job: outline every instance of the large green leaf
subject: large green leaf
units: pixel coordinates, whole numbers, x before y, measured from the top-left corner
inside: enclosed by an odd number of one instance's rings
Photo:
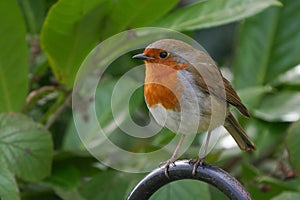
[[[276,26],[275,16],[277,15],[278,9],[271,8],[261,14],[251,18],[248,18],[244,24],[242,24],[240,31],[238,40],[236,57],[234,65],[234,81],[236,88],[246,88],[252,86],[256,86],[263,85],[267,71],[269,56],[269,51],[271,51],[273,39],[274,29]]]
[[[21,13],[15,1],[0,0],[0,45],[1,46],[0,57],[0,112],[7,111],[19,111],[24,103],[28,89],[28,64],[29,66],[28,57],[28,50],[25,38],[26,34],[24,21],[23,21]]]
[[[247,184],[248,183],[254,180],[255,180],[256,177],[260,175],[260,173],[258,169],[254,166],[249,163],[242,163],[241,170],[241,178],[243,182]]]
[[[286,85],[300,85],[300,64],[292,68],[279,76],[278,78],[273,81],[272,82],[271,84],[276,86],[279,85],[283,84]]]
[[[282,73],[292,68],[300,63],[300,33],[299,35],[300,29],[300,20],[290,20],[293,19],[300,19],[300,13],[299,11],[300,7],[300,1],[288,0],[282,0],[283,6],[277,19],[277,24],[276,31],[274,37],[274,41],[272,49],[270,53],[269,68],[268,73],[266,73],[266,81],[264,82],[269,82]]]
[[[299,20],[290,20],[300,18],[300,14],[298,11],[300,8],[300,1],[288,0],[283,1],[284,7],[269,9],[261,14],[248,19],[246,21],[241,27],[239,35],[237,53],[234,65],[235,84],[237,88],[243,88],[251,86],[263,85],[272,81],[282,73],[292,68],[300,63],[300,36],[299,32],[300,22]]]
[[[78,187],[80,183],[80,172],[75,166],[70,164],[71,163],[62,163],[65,165],[57,164],[55,165],[52,171],[51,177],[48,178],[45,182],[55,187],[57,187],[61,188],[65,190],[69,190],[74,189]]]
[[[0,116],[0,163],[4,163],[11,171],[21,178],[30,181],[35,181],[40,179],[46,176],[50,173],[52,156],[52,142],[51,137],[48,131],[41,125],[36,123],[27,117],[23,115],[19,114],[12,114],[2,113]]]
[[[54,158],[52,171],[51,175],[39,182],[38,185],[45,187],[49,190],[49,187],[54,190],[57,196],[58,196],[62,199],[83,200],[88,200],[81,197],[81,194],[79,192],[79,188],[87,183],[90,179],[98,174],[100,170],[97,166],[101,166],[101,163],[95,163],[95,159],[91,157],[80,157],[76,155],[65,152],[60,151],[55,154]],[[40,197],[36,199],[41,199]],[[101,192],[100,190],[97,192]]]
[[[191,199],[200,199],[207,200],[211,199],[208,187],[209,186],[205,183],[193,180],[180,180],[166,185],[157,191],[150,199],[153,200],[159,199],[170,200]]]
[[[103,130],[109,130],[106,132],[107,136],[111,135],[116,132],[120,132],[118,126],[115,122],[115,119],[112,113],[112,109],[111,105],[112,101],[112,95],[115,85],[117,81],[114,79],[100,82],[95,95],[96,98],[95,101],[96,112],[98,117],[99,123]],[[81,140],[83,140],[85,145],[88,145],[92,143],[99,142],[98,146],[102,146],[100,141],[104,139],[99,136],[98,132],[97,125],[93,124],[89,124],[85,122],[81,124],[76,124],[76,126],[86,126],[85,132],[84,136],[82,133],[79,138],[79,136],[76,130],[75,125],[73,119],[69,125],[65,139],[64,137],[63,147],[65,150],[75,152],[81,154],[86,154],[86,149]],[[124,87],[123,89],[119,90],[118,97],[116,101],[116,105],[121,105],[122,109],[121,107],[117,112],[124,113],[128,107],[130,111],[136,110],[138,106],[142,103],[143,99],[142,94],[136,95],[132,100],[128,106],[123,106],[125,101],[128,97],[131,91],[130,87],[137,85],[137,81],[126,77],[125,82],[127,83],[123,85]],[[126,118],[121,119],[119,118],[122,122],[126,122]],[[124,140],[125,144],[127,142]]]
[[[278,121],[291,122],[296,121],[300,119],[300,94],[299,92],[291,91],[284,91],[280,92],[268,95],[264,98],[258,107],[254,110],[254,114],[258,117],[267,121]]]
[[[270,86],[257,86],[253,87],[250,87],[238,90],[238,94],[243,101],[243,103],[247,106],[248,110],[250,107],[251,109],[257,106],[257,105],[260,101],[263,96],[268,93],[272,91],[272,87]]]
[[[210,0],[208,1],[201,1],[197,3],[190,5],[176,11],[170,14],[158,21],[156,25],[159,26],[169,28],[180,31],[187,30],[193,30],[203,28],[211,27],[228,23],[239,20],[257,13],[272,5],[280,5],[280,2],[276,0],[263,0],[265,1],[257,0]]]
[[[249,189],[255,199],[271,199],[281,194],[282,193],[289,191],[299,191],[300,181],[300,179],[296,178],[297,179],[282,180],[273,177],[267,176],[260,176],[258,177],[257,177],[256,181]],[[285,198],[278,198],[281,199],[285,200]],[[299,198],[294,198],[297,199]]]
[[[296,193],[298,192],[284,192],[279,195],[271,199],[272,200],[284,200],[282,199],[287,200],[292,200],[299,199],[300,197],[300,192]]]
[[[253,118],[252,117],[249,121],[248,118],[244,127],[246,132],[255,144],[257,148],[257,150],[253,152],[256,158],[258,158],[265,155],[267,152],[271,152],[277,149],[280,142],[283,141],[285,135],[284,134],[288,126],[286,123],[273,123],[267,122]]]
[[[300,171],[300,161],[299,157],[300,151],[300,131],[299,133],[300,127],[300,121],[298,121],[293,124],[289,130],[286,138],[285,141],[289,154],[290,161],[292,165],[294,170]]]
[[[114,1],[113,10],[109,15],[106,20],[106,27],[104,31],[104,36],[109,36],[125,30],[131,28],[140,27],[149,25],[154,22],[175,6],[178,2],[178,0],[166,0],[162,2],[161,0],[142,1],[138,0],[121,0],[117,1]]]
[[[104,17],[109,11],[111,1],[103,0],[61,0],[51,8],[46,19],[42,29],[41,40],[41,45],[47,56],[55,76],[61,84],[63,84],[67,89],[72,88],[75,77],[81,63],[92,48],[98,43],[103,23]]]
[[[120,199],[125,199],[128,194],[129,190],[127,189],[131,188],[135,187],[134,186],[137,182],[137,180],[142,178],[143,174],[136,174],[124,173],[113,170],[108,170],[97,174],[97,175],[93,176],[93,178],[79,188],[80,193],[85,199],[92,200],[105,199],[109,200]]]
[[[15,179],[13,174],[10,171],[0,164],[0,199],[5,200],[18,200],[20,199],[19,194],[18,187]]]
[[[41,0],[37,1],[33,0],[18,0],[18,2],[23,12],[24,17],[26,21],[28,31],[31,33],[35,34],[39,34],[46,14],[46,0]]]
[[[81,179],[81,174],[78,168],[75,167],[73,163],[71,163],[70,160],[66,159],[65,160],[70,162],[57,163],[55,163],[51,176],[44,181],[47,185],[51,186],[54,190],[60,197],[64,199],[83,200],[77,190],[78,186],[79,187]],[[87,165],[88,167],[88,163],[86,163]]]
[[[95,105],[97,105],[96,107],[96,111],[99,115],[99,123],[103,126],[105,126],[109,124],[113,124],[113,118],[110,105],[111,105],[111,98],[113,89],[116,82],[116,80],[109,80],[111,81],[107,81],[102,84],[97,88]],[[69,151],[75,152],[77,153],[84,154],[86,153],[86,149],[83,144],[76,130],[75,124],[73,120],[71,120],[67,130],[67,132],[63,142],[63,149]],[[96,126],[91,124],[87,126],[85,138],[87,139],[83,140],[87,143],[95,141],[98,136]],[[117,128],[117,126],[113,126],[115,127],[110,130],[113,131]],[[123,99],[122,95],[121,93],[120,100]],[[79,124],[79,126],[83,126],[85,124]]]

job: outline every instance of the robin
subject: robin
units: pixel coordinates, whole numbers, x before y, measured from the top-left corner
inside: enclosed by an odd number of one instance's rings
[[[154,42],[147,46],[143,53],[133,56],[134,59],[140,59],[144,61],[146,66],[144,93],[146,104],[157,123],[168,128],[172,131],[181,135],[179,142],[172,156],[168,161],[164,162],[166,176],[168,176],[168,171],[170,164],[174,163],[178,158],[178,153],[184,139],[187,134],[195,134],[199,132],[208,131],[203,153],[194,163],[192,174],[195,175],[198,166],[202,164],[206,155],[211,131],[220,126],[224,126],[234,139],[241,150],[246,151],[257,149],[254,144],[237,121],[230,111],[230,105],[236,107],[239,112],[249,119],[250,114],[228,80],[224,78],[212,58],[206,53],[193,47],[185,42],[173,39],[163,39]]]

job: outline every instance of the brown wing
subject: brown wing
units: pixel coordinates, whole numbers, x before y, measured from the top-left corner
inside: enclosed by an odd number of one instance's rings
[[[194,79],[199,86],[204,92],[209,93],[222,100],[234,106],[238,109],[240,113],[247,117],[251,117],[247,109],[243,104],[241,100],[233,88],[228,80],[223,77],[219,69],[211,57],[204,53],[205,52],[197,51],[198,55],[199,55],[195,61],[193,61],[192,66],[185,69],[193,73]],[[225,88],[225,93],[223,92]]]
[[[233,88],[229,81],[227,79],[223,78],[223,81],[225,85],[226,95],[226,101],[237,108],[238,109],[240,113],[249,118],[250,116],[250,115],[247,108],[244,105],[234,89]]]

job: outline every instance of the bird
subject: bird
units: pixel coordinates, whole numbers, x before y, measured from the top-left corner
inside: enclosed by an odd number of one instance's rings
[[[165,173],[168,178],[169,166],[175,162],[178,158],[178,153],[183,142],[187,134],[195,134],[207,131],[208,134],[205,142],[203,154],[193,162],[194,164],[192,174],[195,175],[199,165],[203,164],[206,155],[211,132],[218,127],[223,125],[236,142],[240,149],[244,151],[251,151],[256,149],[255,145],[232,114],[229,106],[234,106],[245,118],[250,118],[249,111],[243,103],[230,83],[222,74],[214,60],[207,53],[192,46],[180,40],[174,39],[162,39],[153,42],[146,47],[142,53],[133,56],[133,59],[138,59],[143,60],[145,64],[145,69],[144,97],[146,104],[150,112],[158,124],[169,129],[173,132],[181,135],[179,142],[174,151],[170,159],[162,163],[165,167]]]

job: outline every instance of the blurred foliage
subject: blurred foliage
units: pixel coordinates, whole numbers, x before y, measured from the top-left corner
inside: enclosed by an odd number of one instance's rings
[[[224,169],[239,179],[246,187],[255,199],[300,199],[300,180],[297,176],[300,171],[299,155],[300,151],[300,22],[300,1],[290,0],[213,0],[206,1],[186,0],[147,1],[125,0],[0,0],[0,113],[0,196],[2,200],[33,199],[124,199],[128,193],[145,174],[133,174],[117,171],[104,166],[86,151],[76,132],[71,109],[71,92],[78,69],[89,52],[100,42],[121,31],[139,27],[152,26],[162,27],[185,32],[207,45],[207,49],[216,48],[234,49],[232,52],[225,52],[225,56],[213,54],[220,66],[228,67],[233,78],[232,82],[251,113],[252,119],[239,119],[247,132],[257,145],[258,150],[251,154],[242,152],[236,147],[217,146],[206,160]],[[123,56],[111,65],[104,75],[102,87],[97,90],[96,98],[99,121],[104,124],[109,124],[113,118],[110,106],[112,90],[117,80],[127,71],[138,63],[132,60],[130,53]],[[164,187],[154,195],[152,199],[225,199],[220,192],[206,184],[189,181],[179,181]],[[145,152],[157,149],[168,143],[175,135],[165,129],[159,134],[151,138],[138,140],[128,136],[116,128],[109,133],[110,139],[124,149],[136,152]],[[148,124],[149,118],[140,87],[130,102],[131,117],[139,124]],[[193,144],[182,158],[196,158],[201,141],[198,135]],[[229,34],[221,26],[231,22]],[[119,102],[126,98],[123,92],[120,97]],[[203,37],[210,29],[215,32]],[[108,148],[105,156],[111,155]],[[89,127],[88,132],[94,127]],[[234,42],[228,42],[228,38]]]

